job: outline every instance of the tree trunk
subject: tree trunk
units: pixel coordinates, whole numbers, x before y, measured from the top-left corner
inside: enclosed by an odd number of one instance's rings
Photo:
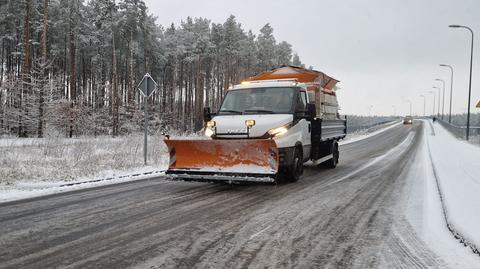
[[[117,80],[117,64],[116,55],[115,38],[113,35],[113,48],[112,69],[112,122],[112,136],[115,137],[118,135],[119,121],[119,100]]]
[[[31,6],[31,0],[26,0],[25,3],[26,13],[25,11],[23,30],[23,44],[22,79],[22,85],[21,89],[17,93],[17,105],[19,110],[23,110],[22,103],[22,99],[24,94],[28,94],[29,88],[30,74],[31,66],[30,43],[30,28]],[[27,135],[23,121],[22,113],[21,111],[19,115],[18,130],[18,137],[24,137]]]
[[[73,17],[70,20],[69,42],[70,54],[70,81],[71,115],[70,124],[69,137],[72,138],[73,136],[74,128],[76,117],[74,110],[76,109],[77,94],[76,83],[76,52],[75,39],[75,35],[73,27]]]
[[[128,82],[127,86],[128,104],[129,108],[133,108],[134,106],[134,95],[135,93],[133,84],[134,84],[134,74],[133,48],[133,34],[131,30],[130,33],[129,51],[128,72]]]
[[[203,122],[204,92],[204,80],[202,72],[202,63],[203,59],[199,54],[198,56],[196,69],[195,92],[195,108],[194,127],[195,131],[199,131],[201,130],[203,126]]]
[[[48,26],[48,6],[49,0],[44,0],[44,9],[43,26],[43,30],[41,38],[42,60],[42,74],[43,78],[41,80],[41,84],[39,88],[39,108],[38,106],[39,111],[37,131],[37,134],[39,138],[43,137],[44,121],[44,90],[46,85],[45,83],[48,78],[47,63],[48,59],[47,48]]]

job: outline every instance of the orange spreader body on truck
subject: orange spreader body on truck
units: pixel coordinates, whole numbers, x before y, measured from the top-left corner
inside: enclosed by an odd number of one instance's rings
[[[310,70],[299,67],[285,65],[262,73],[258,75],[249,78],[245,81],[279,80],[284,79],[294,79],[301,83],[307,83],[307,90],[318,90],[322,89],[325,93],[335,95],[334,88],[339,81],[327,75],[322,72],[314,70]]]

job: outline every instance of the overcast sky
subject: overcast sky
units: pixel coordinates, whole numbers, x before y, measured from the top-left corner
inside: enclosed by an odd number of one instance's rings
[[[472,86],[472,112],[480,112],[474,106],[480,99],[480,0],[341,0],[304,0],[300,1],[274,0],[261,1],[257,0],[186,0],[170,1],[145,0],[150,12],[158,17],[157,22],[162,25],[177,24],[188,16],[207,18],[217,23],[224,22],[229,15],[233,13],[246,30],[252,29],[257,35],[259,29],[268,22],[272,25],[277,42],[285,40],[290,43],[306,65],[328,74],[340,80],[338,94],[343,114],[359,114],[368,115],[372,105],[371,114],[393,115],[395,109],[398,114],[407,114],[409,110],[408,100],[413,101],[413,113],[423,115],[423,99],[419,96],[424,93],[427,97],[427,114],[432,112],[433,95],[427,92],[434,86],[442,87],[442,83],[434,81],[435,78],[445,79],[446,83],[445,113],[448,109],[450,84],[450,69],[437,66],[440,62],[454,66],[453,105],[453,113],[462,113],[467,111],[467,101],[471,35],[467,30],[447,28],[449,24],[461,24],[470,26],[477,35],[477,42],[474,47],[474,60]]]

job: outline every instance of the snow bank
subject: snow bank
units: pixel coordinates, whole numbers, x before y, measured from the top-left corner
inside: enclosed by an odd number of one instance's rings
[[[129,170],[131,171],[115,174],[112,177],[88,179],[81,179],[70,181],[63,181],[25,182],[9,185],[0,185],[0,203],[17,200],[37,197],[52,194],[72,191],[82,189],[95,187],[145,179],[159,176],[164,174],[164,170],[151,170],[155,168],[147,165],[146,167]]]
[[[450,268],[478,268],[480,263],[480,257],[472,253],[469,248],[463,247],[459,243],[452,235],[448,229],[437,187],[437,183],[431,161],[427,143],[427,136],[430,136],[430,127],[425,124],[429,130],[425,134],[424,141],[420,144],[417,152],[407,173],[407,192],[405,192],[406,204],[405,211],[406,215],[406,219],[410,225],[405,225],[402,219],[394,225],[395,229],[403,231],[405,226],[409,232],[408,226],[411,226],[414,232],[427,244],[428,248],[434,251],[441,259],[447,263]]]
[[[454,235],[460,239],[463,243],[469,245],[474,251],[479,250],[480,242],[480,147],[457,139],[438,123],[437,123],[433,125],[429,124],[425,124],[427,138],[430,155],[434,169],[435,175],[438,181],[441,198],[444,204],[444,208],[449,227]],[[431,132],[432,127],[435,132]]]

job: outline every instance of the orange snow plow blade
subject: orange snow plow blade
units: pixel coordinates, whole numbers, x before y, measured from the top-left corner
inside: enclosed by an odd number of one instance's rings
[[[278,171],[279,161],[278,149],[274,140],[268,139],[219,140],[168,140],[164,140],[168,148],[170,156],[169,168],[165,173],[175,179],[202,181],[218,181],[239,182],[243,181],[258,182],[274,182]]]

